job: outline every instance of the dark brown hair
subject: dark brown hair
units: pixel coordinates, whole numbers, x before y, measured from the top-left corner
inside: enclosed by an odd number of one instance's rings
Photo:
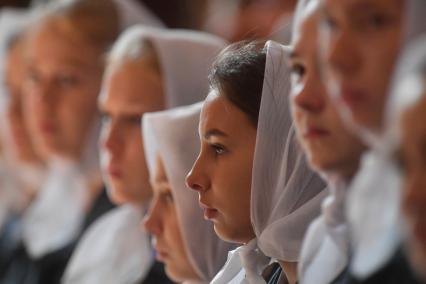
[[[225,48],[218,56],[212,67],[209,77],[209,83],[211,88],[218,91],[219,95],[222,95],[247,115],[256,128],[257,126],[261,99],[266,60],[266,52],[264,48],[265,41],[258,41],[250,42],[244,41],[232,44]]]

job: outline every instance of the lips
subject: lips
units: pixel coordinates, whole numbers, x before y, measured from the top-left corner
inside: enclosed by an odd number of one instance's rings
[[[168,257],[168,253],[166,253],[166,250],[156,247],[155,248],[156,253],[155,255],[157,260],[161,262],[165,262]]]
[[[121,179],[123,175],[122,176],[122,171],[117,166],[109,164],[111,165],[107,166],[107,172],[110,177],[116,179]]]
[[[306,139],[316,139],[331,135],[329,134],[331,133],[327,130],[319,127],[309,126],[307,126],[305,132],[304,130],[303,137]]]
[[[205,204],[200,201],[199,204],[199,206],[203,209],[204,217],[207,220],[212,220],[216,218],[218,214],[218,210],[209,206]]]

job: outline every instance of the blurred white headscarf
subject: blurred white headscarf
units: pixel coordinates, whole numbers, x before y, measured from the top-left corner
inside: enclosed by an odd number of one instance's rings
[[[395,136],[390,133],[392,116],[395,116],[395,112],[387,110],[388,116],[385,122],[386,124],[382,135],[372,142],[370,146],[371,151],[363,157],[360,169],[350,188],[350,193],[348,197],[347,213],[350,233],[352,256],[350,271],[355,277],[361,280],[367,278],[384,266],[392,257],[401,244],[402,234],[402,223],[400,211],[401,191],[401,182],[398,167],[392,161],[391,155],[396,143]],[[425,6],[424,1],[408,0],[407,5],[406,17],[408,24],[403,44],[404,48],[399,59],[391,85],[390,98],[393,93],[399,90],[398,85],[404,75],[419,58],[419,50],[413,48],[411,42],[415,41],[425,32],[426,22],[423,14]],[[416,86],[406,85],[407,91]],[[407,95],[406,102],[411,98]]]
[[[208,91],[208,78],[209,67],[222,48],[227,44],[224,40],[216,36],[211,35],[207,33],[187,30],[169,30],[153,28],[141,26],[134,26],[126,31],[120,38],[115,45],[110,55],[110,60],[118,64],[123,60],[137,56],[143,52],[143,44],[147,41],[152,44],[158,57],[159,62],[164,82],[164,87],[166,99],[166,107],[170,108],[194,103],[204,98]]]
[[[208,90],[207,77],[208,67],[213,59],[225,43],[216,37],[199,32],[181,31],[169,31],[161,29],[156,29],[138,25],[127,30],[115,43],[110,54],[110,65],[106,68],[113,73],[115,64],[119,64],[125,60],[137,59],[143,51],[142,44],[144,40],[151,40],[157,52],[163,73],[168,107],[193,103],[204,98]],[[124,205],[124,208],[117,208],[94,223],[82,240],[71,260],[66,272],[65,283],[88,283],[98,276],[99,271],[103,270],[103,283],[129,283],[128,280],[143,279],[147,274],[153,260],[150,246],[145,245],[148,238],[147,232],[137,227],[131,228],[140,221],[143,214],[130,213],[131,209]],[[186,68],[185,73],[178,68],[179,60],[184,60]],[[120,268],[123,273],[129,273],[125,279],[114,268]],[[126,234],[122,234],[119,229],[128,228]],[[101,157],[107,154],[101,151]],[[187,76],[180,76],[183,72]],[[121,251],[127,251],[127,255]],[[109,271],[106,267],[112,267]],[[143,208],[137,212],[147,209]]]
[[[198,133],[198,126],[202,102],[193,105],[156,113],[146,114],[143,118],[143,134],[145,150],[150,173],[154,173],[156,161],[156,154],[160,155],[164,165],[166,174],[171,186],[176,207],[179,225],[190,262],[204,284],[209,283],[225,262],[228,251],[235,246],[219,239],[214,230],[212,223],[204,220],[202,210],[198,204],[198,194],[186,186],[185,179],[199,153],[200,143]]]
[[[279,261],[298,262],[302,243],[304,236],[310,222],[320,214],[320,206],[323,199],[327,194],[324,183],[308,166],[301,148],[297,143],[289,106],[289,71],[286,64],[286,54],[285,47],[272,41],[268,41],[265,47],[267,51],[265,73],[259,117],[253,171],[251,197],[251,218],[256,238],[231,253],[227,263],[212,283],[229,283],[232,279],[236,283],[266,283],[260,275],[269,263],[270,259]],[[240,282],[242,267],[245,272],[245,279]]]
[[[82,238],[66,269],[62,282],[65,284],[89,284],[93,283],[114,284],[132,284],[140,282],[148,273],[151,268],[153,261],[153,257],[149,238],[145,231],[140,227],[140,221],[144,211],[131,205],[123,205],[118,208],[108,213],[103,216],[89,228]]]

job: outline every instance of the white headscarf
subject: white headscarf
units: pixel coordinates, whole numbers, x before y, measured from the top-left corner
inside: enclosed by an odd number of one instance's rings
[[[94,187],[101,188],[101,182],[98,159],[97,142],[100,126],[100,120],[97,115],[92,122],[86,137],[81,157],[74,160],[57,155],[48,158],[46,162],[47,166],[45,179],[37,196],[26,211],[23,217],[23,243],[32,258],[39,258],[49,253],[60,249],[76,240],[81,232],[86,215],[95,201]],[[39,8],[38,17],[33,20],[38,21],[49,16],[56,5],[66,5],[65,1]]]
[[[130,205],[123,205],[118,208],[107,213],[91,226],[84,235],[71,258],[63,277],[62,283],[69,284],[90,284],[94,283],[115,284],[132,284],[140,282],[148,273],[153,263],[153,256],[151,252],[150,240],[145,231],[141,228],[140,223],[143,212],[140,208],[136,208]]]
[[[151,40],[157,52],[163,70],[164,84],[167,94],[168,107],[195,102],[204,98],[208,88],[207,79],[203,77],[207,72],[210,63],[225,43],[216,37],[211,36],[204,33],[184,31],[169,31],[141,26],[136,26],[131,28],[122,35],[113,46],[110,56],[110,68],[126,59],[136,59],[143,50],[140,46],[144,40]],[[135,223],[138,216],[123,213],[125,209],[118,208],[111,213],[97,221],[82,240],[68,266],[64,283],[75,283],[72,281],[89,281],[98,275],[99,269],[102,269],[104,278],[109,279],[110,283],[128,283],[126,278],[117,278],[116,269],[104,270],[105,267],[110,267],[119,262],[123,272],[128,270],[130,279],[143,279],[149,271],[145,270],[152,261],[151,246],[146,246],[145,241],[148,237],[145,231],[134,228],[123,234],[116,230],[111,230],[107,228],[122,228]],[[186,60],[185,66],[187,66],[185,72],[181,72],[176,65],[178,60]],[[115,249],[104,250],[100,249],[108,246]],[[119,252],[123,250],[127,251],[128,255]],[[95,268],[91,270],[85,269],[89,266]],[[182,77],[180,73],[186,73],[186,77]],[[135,247],[133,251],[127,250],[131,247]],[[181,80],[175,80],[178,76]]]
[[[110,56],[111,62],[119,62],[127,57],[137,57],[143,50],[143,42],[148,41],[153,45],[158,57],[164,82],[164,87],[166,99],[166,107],[169,108],[194,103],[204,98],[208,91],[208,74],[210,66],[221,49],[225,47],[226,42],[218,37],[211,35],[207,33],[187,30],[167,30],[152,28],[141,26],[134,26],[126,31],[119,39],[112,50]]]
[[[238,264],[244,268],[246,276],[242,283],[265,283],[261,275],[270,258],[281,261],[294,262],[298,261],[303,238],[310,222],[320,214],[320,204],[327,193],[324,182],[313,172],[309,169],[304,156],[296,140],[289,105],[289,74],[286,62],[286,52],[284,47],[277,43],[270,41],[266,44],[267,51],[265,73],[259,117],[253,171],[251,197],[251,218],[256,238],[233,252],[224,268],[212,283],[227,283],[233,279],[241,276]],[[234,259],[240,257],[240,263]]]
[[[228,251],[235,246],[221,241],[214,231],[212,223],[204,220],[202,211],[198,204],[198,193],[186,187],[185,180],[186,176],[196,159],[199,152],[200,144],[198,134],[198,125],[202,103],[156,113],[146,114],[143,118],[143,134],[145,151],[151,176],[155,169],[156,154],[162,158],[167,176],[171,186],[176,207],[179,225],[190,262],[204,284],[208,283],[218,271],[225,262]]]
[[[347,205],[347,214],[351,244],[352,256],[350,267],[351,273],[360,280],[368,278],[388,263],[401,244],[402,234],[402,223],[400,211],[401,189],[401,182],[398,167],[392,162],[391,153],[394,149],[396,141],[394,135],[389,133],[389,123],[392,119],[388,117],[386,126],[381,136],[372,141],[370,147],[371,151],[363,157],[359,172],[350,186]],[[426,26],[424,17],[420,15],[424,6],[423,1],[407,0],[408,9],[406,17],[409,22],[404,39],[405,47],[402,52],[396,68],[391,90],[391,94],[397,90],[398,86],[394,84],[399,82],[401,76],[406,73],[408,66],[412,65],[418,58],[419,51],[413,51],[410,42],[417,39]],[[415,7],[420,10],[412,9]],[[388,110],[392,115],[393,112]],[[412,23],[416,23],[415,27]]]

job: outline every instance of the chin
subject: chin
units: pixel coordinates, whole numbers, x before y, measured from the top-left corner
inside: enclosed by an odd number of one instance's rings
[[[112,203],[113,203],[116,205],[122,205],[128,203],[128,200],[124,194],[122,194],[122,191],[116,189],[112,189],[115,187],[111,186],[107,186],[107,190],[108,196]]]
[[[218,237],[224,241],[232,243],[243,244],[247,242],[247,238],[244,238],[241,234],[241,233],[234,229],[234,230],[230,228],[227,228],[224,226],[219,225],[215,223],[214,226],[214,230],[218,236]]]

